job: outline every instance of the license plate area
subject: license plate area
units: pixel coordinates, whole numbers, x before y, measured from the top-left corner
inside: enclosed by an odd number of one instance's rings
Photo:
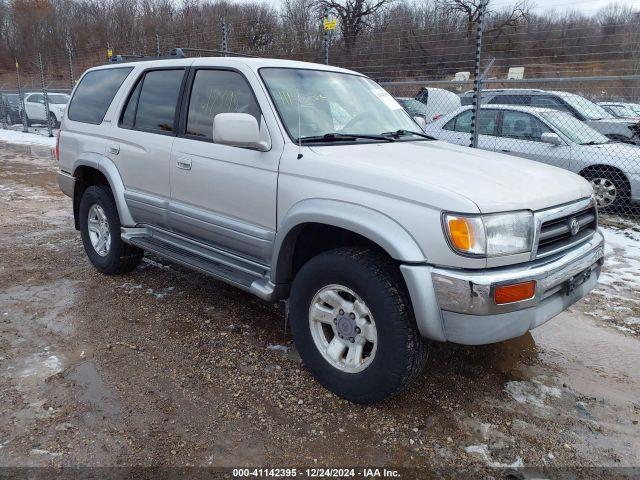
[[[565,282],[564,287],[565,295],[569,295],[577,288],[589,280],[592,274],[592,267],[590,267],[585,270],[572,277]]]

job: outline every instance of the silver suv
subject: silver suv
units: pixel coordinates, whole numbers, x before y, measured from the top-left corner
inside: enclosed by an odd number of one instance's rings
[[[61,126],[58,147],[60,188],[73,199],[74,218],[90,262],[101,272],[112,275],[134,270],[146,251],[207,274],[272,302],[285,300],[295,343],[308,369],[326,388],[354,402],[373,403],[403,390],[423,368],[431,340],[480,345],[519,336],[551,319],[593,288],[600,273],[604,251],[591,184],[571,172],[516,157],[460,147],[431,139],[384,89],[364,75],[338,68],[292,61],[246,58],[173,59],[111,64],[86,71],[76,87]]]

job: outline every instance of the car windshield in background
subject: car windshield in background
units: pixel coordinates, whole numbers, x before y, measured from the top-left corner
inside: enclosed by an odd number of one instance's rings
[[[401,104],[407,110],[413,114],[422,114],[426,115],[428,112],[427,106],[423,103],[417,100],[413,99],[400,99],[398,100]]]
[[[588,120],[598,120],[610,118],[614,117],[600,106],[581,96],[567,93],[562,93],[561,98]]]
[[[613,113],[615,115],[621,117],[633,117],[638,116],[638,113],[632,110],[632,109],[625,106],[617,105],[610,105],[609,108]]]
[[[7,103],[13,106],[18,106],[19,104],[19,96],[16,94],[12,94],[10,95],[6,95],[6,97]]]
[[[292,140],[296,141],[310,138],[327,136],[334,141],[355,141],[350,135],[364,135],[373,136],[388,132],[406,131],[406,139],[417,140],[421,138],[408,132],[420,132],[419,127],[397,101],[381,87],[370,79],[357,75],[318,70],[279,68],[261,68],[260,73],[275,104],[282,121]]]
[[[68,95],[58,94],[48,94],[48,100],[50,104],[67,104],[69,100],[69,96]]]
[[[608,143],[609,139],[586,124],[573,116],[564,112],[551,111],[541,113],[541,116],[572,141],[581,145],[601,144]]]

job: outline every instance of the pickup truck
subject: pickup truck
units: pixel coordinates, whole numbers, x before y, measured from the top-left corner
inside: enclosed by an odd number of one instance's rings
[[[233,285],[270,302],[285,301],[293,339],[307,369],[324,387],[351,401],[368,405],[404,390],[422,370],[432,341],[479,345],[515,338],[553,318],[596,286],[605,252],[592,188],[586,180],[566,170],[515,157],[448,144],[428,137],[392,96],[372,80],[356,72],[330,66],[283,60],[238,57],[172,58],[112,63],[86,71],[75,88],[58,136],[59,186],[73,201],[74,218],[90,262],[105,275],[124,274],[136,268],[146,251]]]

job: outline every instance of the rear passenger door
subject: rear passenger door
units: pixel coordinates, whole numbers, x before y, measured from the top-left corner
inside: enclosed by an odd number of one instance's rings
[[[41,94],[30,94],[25,100],[25,109],[29,120],[36,120],[41,121],[47,119],[45,112],[44,96]]]
[[[172,68],[150,69],[142,72],[133,86],[117,118],[118,122],[112,138],[107,141],[106,153],[117,166],[125,186],[125,200],[136,223],[162,227],[168,227],[167,213],[170,196],[170,173],[171,151],[175,139],[178,111],[178,106],[186,68]]]
[[[190,238],[269,264],[276,225],[276,202],[278,165],[282,149],[282,139],[275,136],[275,120],[262,91],[262,106],[257,99],[255,87],[260,94],[260,86],[252,71],[194,66],[191,72],[185,99],[180,136],[176,140],[172,151],[170,225],[173,230]],[[251,149],[213,143],[213,119],[218,113],[249,113],[258,121],[263,139],[271,144],[271,150],[264,152]],[[269,128],[265,114],[271,123]]]
[[[466,110],[449,121],[443,128],[443,134],[438,137],[443,140],[460,145],[467,146],[471,145],[471,132],[472,110]],[[498,110],[488,109],[481,109],[478,119],[478,147],[487,150],[495,150],[495,137],[497,126]]]

